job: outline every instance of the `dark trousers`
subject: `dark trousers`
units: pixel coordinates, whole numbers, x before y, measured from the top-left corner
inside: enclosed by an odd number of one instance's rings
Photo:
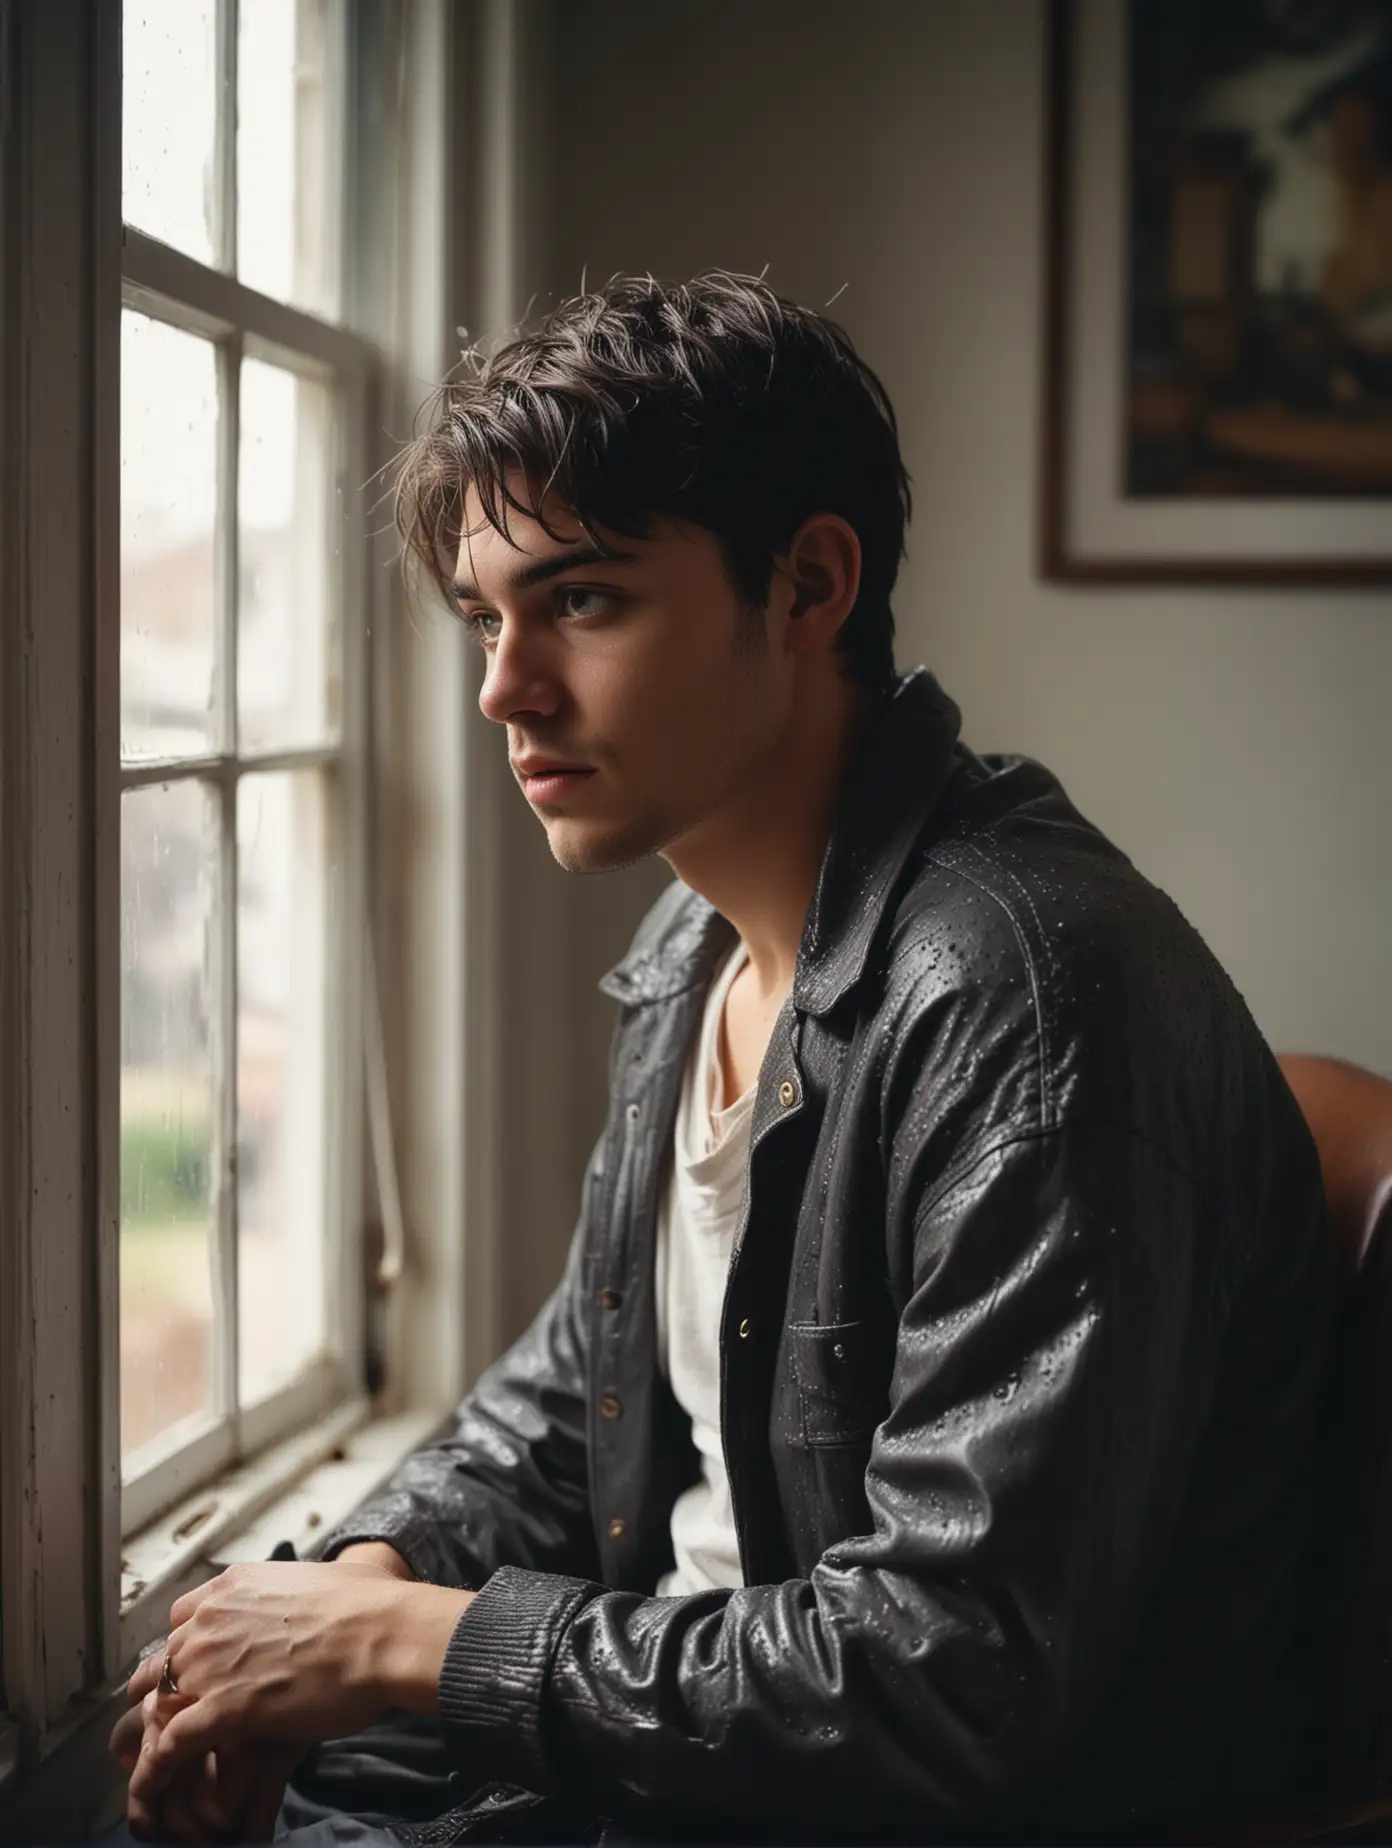
[[[351,1739],[330,1742],[314,1748],[295,1774],[278,1819],[276,1838],[303,1848],[372,1842],[417,1844],[508,1843],[588,1848],[602,1839],[602,1824],[553,1801],[488,1779],[486,1765],[465,1773],[452,1767],[440,1729],[432,1722],[403,1713],[393,1715]]]
[[[514,1848],[711,1848],[712,1843],[755,1844],[759,1848],[801,1848],[830,1839],[801,1828],[713,1826],[697,1817],[672,1817],[650,1826],[594,1816],[579,1803],[543,1797],[489,1778],[486,1763],[462,1769],[452,1762],[440,1729],[434,1722],[396,1712],[356,1736],[314,1746],[296,1771],[276,1822],[275,1841],[296,1848],[453,1848],[453,1844],[510,1845]],[[87,1848],[137,1848],[125,1824]]]
[[[335,1848],[339,1845],[428,1845],[513,1843],[538,1848],[591,1848],[605,1836],[601,1823],[511,1786],[486,1782],[486,1767],[471,1776],[452,1769],[441,1732],[435,1724],[406,1714],[394,1714],[355,1737],[314,1746],[294,1775],[278,1817],[275,1840],[300,1848]],[[93,1848],[131,1848],[134,1839],[124,1825],[101,1839]]]

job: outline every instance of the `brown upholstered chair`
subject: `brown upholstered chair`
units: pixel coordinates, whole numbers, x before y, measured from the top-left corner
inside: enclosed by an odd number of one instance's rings
[[[1328,1058],[1288,1055],[1279,1062],[1309,1124],[1319,1153],[1335,1248],[1345,1287],[1335,1360],[1330,1442],[1338,1460],[1339,1520],[1346,1524],[1347,1624],[1331,1641],[1329,1793],[1302,1809],[1235,1828],[1226,1825],[1206,1838],[1232,1847],[1326,1841],[1392,1842],[1392,1083],[1356,1066]]]
[[[1319,1152],[1334,1241],[1342,1267],[1350,1278],[1360,1278],[1370,1262],[1376,1263],[1375,1244],[1392,1229],[1392,1082],[1345,1062],[1323,1057],[1288,1055],[1280,1059],[1281,1068],[1304,1113]]]

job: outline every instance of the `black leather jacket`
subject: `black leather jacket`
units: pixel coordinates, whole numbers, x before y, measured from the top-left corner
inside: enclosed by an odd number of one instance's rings
[[[651,1595],[670,1558],[669,1510],[697,1469],[689,1432],[655,1361],[653,1232],[685,1052],[732,928],[697,895],[673,883],[604,987],[619,1002],[607,1123],[586,1175],[581,1216],[564,1278],[531,1329],[467,1396],[449,1441],[417,1454],[333,1542],[386,1538],[426,1580],[484,1587],[456,1632],[440,1683],[440,1713],[464,1760],[535,1790],[581,1791],[601,1811],[679,1816],[699,1831],[913,1836],[1133,1832],[1249,1806],[1280,1790],[1309,1728],[1316,1431],[1332,1302],[1318,1160],[1295,1104],[1239,996],[1191,928],[1032,761],[976,757],[957,742],[959,713],[922,671],[902,680],[853,764],[808,917],[791,997],[776,1023],[757,1085],[745,1220],[732,1260],[720,1334],[723,1433],[746,1588],[671,1599]]]

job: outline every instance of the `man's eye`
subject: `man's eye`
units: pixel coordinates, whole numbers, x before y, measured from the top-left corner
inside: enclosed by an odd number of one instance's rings
[[[497,640],[501,619],[497,614],[490,612],[471,611],[462,613],[462,619],[466,632],[470,639],[481,644],[485,644]]]
[[[567,613],[576,616],[601,615],[610,606],[612,599],[608,592],[582,585],[570,585],[562,588],[559,594]]]

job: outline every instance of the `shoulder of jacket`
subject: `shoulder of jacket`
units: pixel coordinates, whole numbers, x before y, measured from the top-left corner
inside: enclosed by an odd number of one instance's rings
[[[1123,852],[1075,808],[1052,773],[1031,759],[1004,756],[973,760],[974,773],[948,803],[941,824],[927,833],[895,911],[890,939],[895,956],[921,959],[924,947],[952,950],[940,963],[948,974],[952,963],[985,979],[1012,971],[1042,980],[1060,975],[1068,962],[1100,953],[1123,953],[1136,944],[1138,931],[1192,934],[1171,901],[1140,874]]]
[[[1160,1066],[1177,1056],[1172,1016],[1177,1008],[1224,1017],[1225,977],[1179,909],[1070,804],[1056,780],[1039,766],[1015,759],[988,761],[986,778],[954,804],[944,826],[927,836],[886,931],[882,982],[896,1034],[919,1033],[932,1017],[962,1054],[987,1045],[995,1057],[1011,1056],[1033,1075],[1028,1085],[1003,1084],[1015,1119],[1048,1127],[1078,1104],[1093,1108],[1124,1080],[1124,1069],[1138,1057]]]

